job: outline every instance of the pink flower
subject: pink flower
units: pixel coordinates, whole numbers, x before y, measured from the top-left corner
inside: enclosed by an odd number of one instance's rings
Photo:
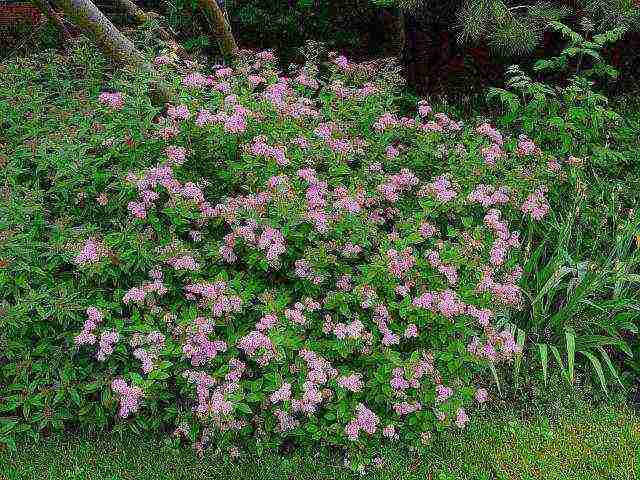
[[[137,218],[142,219],[146,218],[146,208],[144,203],[132,201],[128,203],[127,207],[130,212]]]
[[[101,362],[105,360],[107,356],[114,352],[113,345],[119,341],[120,337],[118,333],[114,330],[110,331],[106,331],[102,333],[100,338],[99,345],[99,350],[97,353],[97,359]]]
[[[420,402],[411,403],[405,402],[401,402],[399,403],[394,403],[393,407],[396,413],[401,416],[406,415],[421,410],[422,406]]]
[[[354,374],[347,376],[340,377],[337,381],[339,385],[343,388],[352,392],[358,392],[362,390],[363,386],[362,378],[362,374]]]
[[[485,123],[476,128],[476,132],[488,136],[496,145],[503,145],[503,138],[500,132],[489,125],[489,124]]]
[[[421,117],[425,117],[429,115],[432,111],[432,107],[424,100],[422,100],[418,102],[418,113]]]
[[[108,255],[108,250],[97,240],[93,238],[88,238],[81,250],[74,259],[74,263],[79,266],[83,266],[89,264],[94,264],[99,263],[100,259]]]
[[[401,252],[391,248],[387,253],[389,265],[389,270],[396,278],[402,278],[416,263],[415,257],[412,256],[412,248],[408,247]]]
[[[176,106],[170,105],[167,111],[167,115],[171,118],[175,120],[180,120],[178,119],[184,120],[188,119],[191,115],[190,111],[186,105],[180,105]]]
[[[535,220],[540,220],[550,211],[550,207],[545,197],[545,193],[543,189],[538,189],[527,197],[521,208],[522,212],[526,214],[527,213]]]
[[[173,61],[171,57],[167,55],[159,55],[154,58],[153,62],[155,66],[166,65],[172,63],[173,63]]]
[[[447,387],[443,385],[437,385],[436,388],[436,392],[437,396],[436,398],[437,402],[443,402],[453,394],[453,390],[449,387]]]
[[[379,419],[375,413],[368,409],[361,403],[357,407],[357,416],[345,427],[345,432],[350,440],[357,440],[360,430],[362,430],[371,435],[375,433],[379,423]]]
[[[390,425],[385,426],[383,429],[383,436],[390,439],[394,439],[394,440],[399,438],[399,436],[395,429],[395,426],[390,424]]]
[[[387,158],[394,158],[398,156],[399,154],[399,150],[396,148],[392,146],[388,146],[386,150],[386,154]]]
[[[340,55],[342,56],[338,56],[335,60],[334,63],[342,69],[345,70],[348,68],[349,64],[348,59],[344,56]]]
[[[109,106],[110,107],[117,110],[121,109],[124,105],[124,99],[122,93],[118,92],[115,93],[103,92],[98,97],[99,102]]]
[[[520,156],[525,156],[541,152],[540,150],[530,138],[523,134],[520,134],[519,138],[517,151]]]
[[[178,164],[179,165],[183,163],[186,157],[186,151],[184,147],[176,146],[171,146],[166,147],[165,152],[170,161],[174,164]]]
[[[426,194],[430,194],[435,196],[438,201],[445,203],[451,200],[457,196],[457,191],[456,193],[455,187],[448,179],[443,176],[435,178],[434,181],[427,185],[423,191],[422,195]]]
[[[505,154],[502,150],[501,145],[495,143],[488,147],[484,147],[480,150],[485,160],[485,163],[490,166],[494,166],[497,164],[497,160]]]
[[[474,397],[478,403],[485,403],[488,399],[488,394],[487,390],[483,388],[479,388],[475,393]]]
[[[280,388],[270,395],[270,400],[273,404],[277,403],[281,401],[288,401],[291,397],[291,383],[283,383]]]
[[[415,324],[412,324],[408,325],[405,331],[404,336],[406,338],[417,338],[418,336],[418,329],[416,325]]]
[[[455,423],[458,428],[463,429],[467,423],[468,423],[469,419],[464,409],[463,408],[459,408],[456,413],[456,419]]]
[[[130,388],[123,379],[117,378],[111,383],[111,389],[120,396],[120,406],[119,415],[123,418],[127,418],[130,414],[138,411],[140,398],[144,396],[141,388],[132,386]]]
[[[194,271],[199,269],[199,265],[191,255],[183,255],[181,256],[176,256],[171,258],[166,262],[176,270],[185,270]]]

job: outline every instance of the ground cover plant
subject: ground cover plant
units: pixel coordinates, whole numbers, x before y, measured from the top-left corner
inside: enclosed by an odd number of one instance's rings
[[[308,47],[305,64],[285,74],[278,70],[274,53],[242,51],[236,65],[200,65],[163,51],[152,62],[178,93],[172,104],[157,106],[150,100],[148,78],[124,69],[112,74],[90,46],[80,41],[68,57],[46,55],[9,63],[0,73],[7,88],[0,99],[3,171],[0,286],[2,290],[1,440],[13,447],[17,435],[77,428],[170,434],[175,446],[184,441],[203,453],[210,445],[231,452],[248,443],[260,452],[288,445],[320,445],[348,448],[355,469],[385,444],[424,447],[440,430],[464,430],[474,413],[500,397],[506,376],[518,371],[533,338],[545,375],[551,354],[573,383],[577,351],[589,361],[604,390],[610,387],[603,371],[621,383],[611,345],[630,353],[636,318],[635,211],[615,205],[611,216],[626,214],[611,262],[593,273],[580,261],[585,251],[604,247],[592,238],[571,259],[565,250],[575,248],[570,232],[542,243],[540,233],[571,211],[598,207],[595,201],[572,202],[592,163],[572,155],[601,142],[606,129],[624,138],[625,125],[595,102],[557,137],[534,139],[536,127],[506,118],[500,131],[489,118],[460,121],[425,100],[416,101],[407,115],[397,113],[401,82],[395,62],[384,60],[356,63],[336,54],[325,57],[318,45]],[[583,135],[594,121],[599,129],[590,141]],[[555,116],[577,115],[575,104]],[[594,321],[604,309],[610,313],[606,321]],[[569,132],[585,141],[575,144]]]

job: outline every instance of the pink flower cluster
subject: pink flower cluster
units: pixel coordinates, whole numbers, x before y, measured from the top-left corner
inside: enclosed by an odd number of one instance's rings
[[[86,311],[88,318],[84,323],[81,333],[74,338],[74,342],[76,345],[95,344],[96,340],[96,336],[92,333],[95,329],[103,320],[103,315],[96,307],[89,307]]]
[[[197,367],[207,364],[217,356],[219,352],[227,352],[227,343],[222,340],[209,341],[209,334],[214,330],[214,324],[212,320],[202,317],[198,317],[193,321],[193,325],[189,326],[186,339],[182,348],[182,353],[191,361],[191,365]]]
[[[339,322],[334,325],[329,319],[324,325],[325,333],[333,332],[338,339],[355,339],[364,337],[365,329],[364,324],[359,320],[355,320],[349,323],[345,323]]]
[[[349,440],[354,441],[358,439],[360,431],[363,431],[372,436],[377,430],[380,421],[377,415],[361,403],[356,407],[357,413],[355,418],[346,425],[345,432]]]
[[[123,301],[126,305],[132,302],[142,304],[150,293],[157,293],[157,295],[161,296],[165,295],[168,291],[162,280],[162,272],[158,271],[154,271],[152,277],[154,277],[151,282],[147,282],[139,287],[133,287],[127,291],[123,297]]]
[[[199,265],[194,258],[190,255],[180,255],[178,256],[174,256],[167,260],[167,264],[177,270],[182,270],[195,271],[199,269]]]
[[[456,267],[452,265],[446,264],[442,262],[439,255],[437,251],[432,250],[425,253],[427,258],[427,259],[432,267],[436,269],[447,278],[448,283],[452,286],[456,285],[458,281],[458,272]]]
[[[411,268],[416,265],[416,260],[412,253],[413,251],[411,247],[406,247],[403,251],[399,252],[395,249],[391,249],[387,251],[389,269],[390,273],[397,278],[403,278]]]
[[[275,357],[275,348],[268,336],[258,330],[253,330],[246,335],[240,338],[237,345],[248,357],[252,358],[257,356],[257,360],[258,364],[264,367],[269,363],[271,359]]]
[[[283,402],[290,400],[291,396],[291,384],[284,382],[280,388],[271,394],[269,398],[272,404],[275,404],[282,401]]]
[[[486,341],[482,342],[477,337],[473,337],[467,348],[469,352],[475,355],[486,359],[491,362],[495,362],[509,360],[516,354],[521,353],[521,348],[516,342],[511,331],[505,330],[499,333],[489,332]]]
[[[189,110],[188,106],[182,104],[177,106],[169,105],[167,109],[167,116],[173,120],[187,120],[191,116],[191,112]]]
[[[501,133],[485,122],[476,128],[477,133],[487,136],[493,143],[488,147],[482,147],[481,152],[487,165],[491,166],[495,166],[497,162],[497,159],[501,158],[504,154],[502,149],[503,143],[503,138]]]
[[[165,344],[165,337],[160,331],[154,331],[149,333],[145,336],[138,333],[134,334],[130,340],[130,344],[134,349],[133,356],[142,362],[142,369],[143,373],[150,373],[154,368],[154,364]]]
[[[307,364],[308,369],[307,378],[303,385],[303,393],[301,399],[292,399],[292,408],[295,413],[297,411],[311,414],[317,411],[319,405],[323,400],[323,392],[319,391],[319,387],[327,383],[330,378],[334,378],[338,376],[338,371],[325,359],[314,352],[303,348],[299,350],[298,354]],[[331,390],[323,390],[330,394]]]
[[[109,251],[101,242],[94,238],[88,238],[79,253],[74,259],[74,263],[79,266],[84,266],[88,264],[95,264],[99,262],[101,258],[103,258],[109,255]]]
[[[506,187],[501,187],[497,188],[491,185],[479,184],[475,188],[467,197],[468,201],[480,203],[485,208],[493,205],[502,204],[506,204],[509,200],[509,189]]]
[[[220,317],[226,313],[239,312],[242,304],[240,297],[227,294],[227,284],[222,281],[212,283],[206,282],[188,284],[184,288],[188,299],[194,299],[200,297],[200,305],[203,306],[209,305],[212,313],[215,318]]]
[[[477,290],[480,292],[488,291],[492,293],[495,299],[506,305],[520,305],[522,298],[522,294],[517,282],[521,274],[521,269],[517,269],[510,275],[508,275],[504,282],[497,281],[494,277],[494,271],[490,268],[486,268],[483,273],[481,280],[478,285]]]
[[[277,419],[278,419],[279,423],[278,427],[280,432],[285,432],[296,428],[301,424],[297,419],[281,409],[277,409],[273,412]]]
[[[97,359],[102,362],[106,360],[107,356],[111,355],[114,350],[114,345],[119,341],[120,337],[119,333],[115,330],[111,330],[102,332],[99,343],[99,349],[96,355]]]
[[[202,88],[205,86],[210,86],[215,83],[215,79],[211,76],[205,76],[198,72],[192,72],[182,77],[182,85],[186,87],[197,88]]]
[[[523,134],[520,134],[518,140],[518,146],[517,151],[518,155],[522,156],[526,156],[541,153],[541,151],[530,138]]]
[[[171,146],[166,147],[165,152],[172,165],[179,165],[183,163],[186,158],[186,150],[184,147],[176,146],[171,145]]]
[[[401,169],[400,173],[388,176],[384,183],[378,185],[377,190],[388,202],[395,203],[399,198],[400,194],[410,191],[412,187],[416,186],[420,182],[413,172],[408,169]]]
[[[426,309],[436,312],[438,312],[447,318],[451,318],[455,316],[467,313],[468,306],[459,299],[456,293],[452,290],[446,290],[439,292],[426,292],[414,299],[412,303],[414,307]]]
[[[98,98],[99,102],[104,104],[112,108],[117,110],[121,109],[124,105],[124,101],[123,94],[119,92],[112,93],[108,92],[102,92]]]
[[[120,396],[120,403],[119,416],[126,419],[130,414],[138,411],[139,407],[140,398],[144,396],[142,389],[136,386],[128,386],[126,382],[120,378],[112,380],[111,389]]]
[[[337,381],[338,385],[343,388],[352,392],[356,393],[361,391],[364,385],[362,381],[362,374],[357,373],[351,375],[339,377]]]
[[[507,252],[509,248],[520,248],[519,232],[510,233],[506,222],[501,221],[501,212],[496,209],[490,209],[484,217],[484,224],[488,227],[493,230],[497,238],[495,239],[490,251],[490,261],[492,265],[499,266],[503,264],[505,260]]]
[[[380,304],[375,307],[373,315],[373,319],[374,323],[378,326],[378,328],[383,335],[382,342],[383,345],[388,346],[398,344],[400,339],[398,335],[393,332],[389,327],[387,323],[391,321],[391,318],[387,309],[384,305]]]
[[[531,216],[535,220],[540,220],[546,216],[550,209],[549,203],[545,197],[545,189],[538,189],[527,197],[521,208],[522,212]]]
[[[399,403],[394,403],[393,407],[395,412],[400,416],[407,415],[413,413],[422,409],[422,404],[419,402],[410,403],[408,402],[397,402]]]
[[[295,268],[294,272],[297,277],[303,279],[307,279],[313,283],[317,285],[321,283],[325,279],[322,275],[315,271],[308,261],[304,259],[300,259],[295,261]]]
[[[433,182],[428,184],[419,192],[419,196],[433,195],[439,201],[445,203],[451,200],[457,196],[457,193],[454,185],[444,176],[437,177]]]

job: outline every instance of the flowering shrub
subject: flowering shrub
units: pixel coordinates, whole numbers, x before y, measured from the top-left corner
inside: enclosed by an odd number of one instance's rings
[[[521,226],[544,218],[550,208],[546,195],[549,179],[558,175],[530,138],[508,138],[486,123],[466,126],[421,101],[412,117],[399,116],[392,108],[397,86],[393,69],[383,62],[355,64],[342,57],[332,57],[325,76],[316,65],[305,64],[296,76],[286,77],[276,70],[272,52],[246,53],[236,68],[218,67],[208,74],[166,59],[155,63],[175,74],[181,87],[180,102],[159,112],[127,92],[97,95],[91,102],[97,121],[111,126],[90,140],[102,159],[119,159],[115,169],[85,180],[95,192],[81,188],[84,208],[74,207],[68,220],[78,229],[59,226],[59,234],[51,239],[60,268],[51,274],[83,296],[73,301],[87,315],[65,323],[62,345],[66,357],[61,399],[71,394],[75,406],[65,411],[83,423],[132,422],[144,428],[173,425],[176,435],[187,435],[199,449],[214,438],[227,443],[251,436],[269,446],[286,437],[349,446],[399,440],[413,444],[428,439],[431,431],[451,426],[464,429],[472,412],[491,399],[488,369],[511,359],[521,351],[503,316],[521,305]]]

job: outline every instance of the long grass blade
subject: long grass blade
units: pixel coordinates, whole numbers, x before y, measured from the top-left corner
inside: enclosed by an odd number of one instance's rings
[[[548,348],[546,344],[538,344],[539,354],[542,367],[544,383],[546,387],[547,384],[548,374]]]
[[[565,332],[567,351],[567,364],[570,383],[574,384],[575,378],[575,334],[569,330]]]
[[[601,346],[597,347],[597,348],[606,364],[608,366],[609,370],[620,386],[625,389],[624,385],[621,380],[618,374],[617,370],[614,366],[608,354],[605,349]]]
[[[589,359],[593,366],[597,374],[601,384],[603,390],[608,396],[608,391],[606,385],[606,383],[602,367],[599,361],[591,352],[587,351],[582,351],[578,352],[582,354]]]

